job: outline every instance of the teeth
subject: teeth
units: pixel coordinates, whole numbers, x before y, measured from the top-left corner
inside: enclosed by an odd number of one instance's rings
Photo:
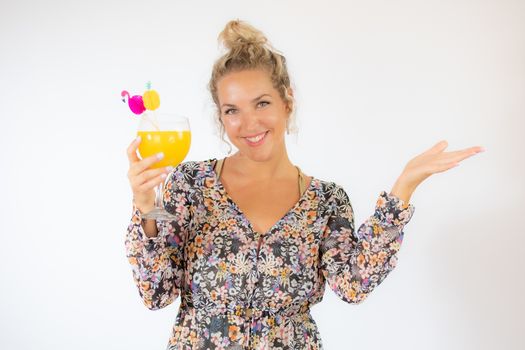
[[[265,135],[265,133],[262,134],[256,137],[252,138],[246,138],[251,142],[257,142],[261,140]]]

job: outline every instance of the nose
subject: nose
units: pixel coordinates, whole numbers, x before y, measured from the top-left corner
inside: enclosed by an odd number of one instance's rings
[[[258,127],[260,123],[260,117],[256,112],[252,111],[247,111],[243,113],[242,114],[241,122],[242,124],[242,128],[247,131],[258,131]]]

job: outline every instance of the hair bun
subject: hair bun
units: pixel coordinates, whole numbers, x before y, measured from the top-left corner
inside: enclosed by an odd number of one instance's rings
[[[225,27],[218,37],[218,41],[223,44],[224,47],[230,50],[238,46],[245,45],[265,45],[269,43],[267,39],[262,32],[257,29],[249,24],[243,21],[239,20],[232,20],[227,23]]]

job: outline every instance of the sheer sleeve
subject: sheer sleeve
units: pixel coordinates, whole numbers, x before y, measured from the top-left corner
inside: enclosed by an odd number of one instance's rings
[[[321,271],[330,287],[339,298],[349,303],[360,303],[378,286],[395,267],[397,262],[397,255],[403,239],[403,228],[409,221],[415,209],[413,205],[405,203],[399,198],[382,191],[377,200],[374,213],[355,231],[353,209],[347,194],[341,186],[333,184],[331,200],[329,202],[329,216],[321,244]]]
[[[132,269],[133,278],[142,299],[146,307],[152,310],[160,309],[172,303],[180,294],[184,276],[184,243],[187,239],[191,214],[190,198],[189,194],[191,186],[184,171],[183,162],[171,171],[165,182],[163,197],[165,209],[170,213],[177,216],[177,220],[169,221],[156,221],[158,235],[151,238],[147,237],[142,227],[142,214],[133,201],[133,207],[131,221],[127,229],[125,240],[126,255]]]

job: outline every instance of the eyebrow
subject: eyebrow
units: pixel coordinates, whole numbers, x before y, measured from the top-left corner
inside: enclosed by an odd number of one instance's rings
[[[266,93],[264,94],[263,94],[257,97],[251,101],[252,103],[257,101],[262,98],[262,97],[267,96],[271,97],[272,96]],[[235,107],[235,105],[233,104],[222,104],[221,108],[226,106],[231,107]]]

